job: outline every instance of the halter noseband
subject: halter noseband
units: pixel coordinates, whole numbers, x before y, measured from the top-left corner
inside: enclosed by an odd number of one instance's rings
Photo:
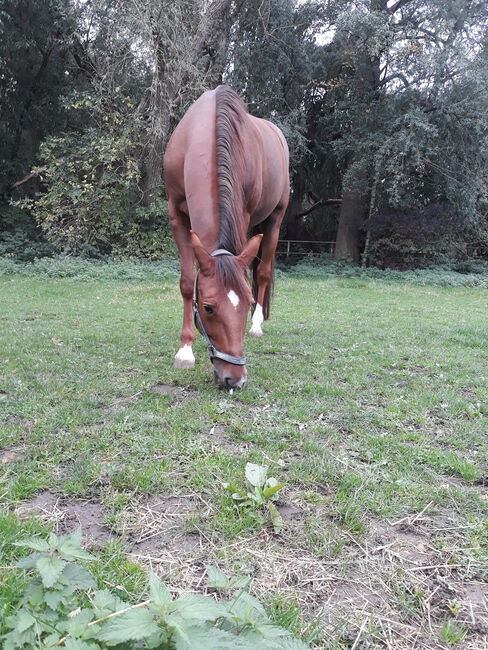
[[[212,362],[215,357],[231,364],[242,366],[246,364],[246,358],[234,356],[220,351],[213,345],[205,329],[199,313],[198,294],[198,280],[199,270],[197,270],[194,283],[193,304],[194,323],[196,328],[198,329],[206,341],[209,357]],[[211,253],[211,257],[226,256],[233,256],[232,253],[224,249],[217,249]]]

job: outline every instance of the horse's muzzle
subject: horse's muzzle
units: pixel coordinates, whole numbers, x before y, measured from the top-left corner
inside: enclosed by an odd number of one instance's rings
[[[214,363],[214,378],[219,387],[225,389],[243,388],[247,381],[247,371],[245,367],[239,367],[237,373],[234,367],[230,369],[226,367],[229,364],[222,364],[220,368],[216,368]]]

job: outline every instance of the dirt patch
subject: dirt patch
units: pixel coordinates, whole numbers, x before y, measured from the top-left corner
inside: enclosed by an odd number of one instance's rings
[[[81,526],[83,536],[89,544],[101,545],[113,539],[114,535],[102,522],[102,509],[100,503],[96,501],[74,500],[69,501],[60,497],[49,491],[44,491],[24,503],[15,510],[15,514],[20,517],[37,516],[47,523],[52,524],[57,534],[66,534],[72,532]]]
[[[119,521],[120,531],[130,539],[129,550],[135,556],[157,559],[161,553],[172,551],[183,554],[195,551],[201,542],[198,534],[189,533],[184,530],[186,521],[197,510],[197,503],[194,498],[187,496],[175,496],[159,495],[150,497],[133,504],[124,512]]]
[[[212,447],[212,450],[220,451],[221,450],[234,454],[241,454],[251,446],[250,443],[237,441],[228,435],[224,427],[220,425],[215,425],[208,429],[202,431],[201,435],[204,442]]]
[[[302,509],[292,504],[282,502],[278,502],[276,505],[277,510],[285,522],[286,521],[297,520],[303,517],[304,513]]]
[[[161,395],[181,395],[184,391],[184,389],[180,387],[165,384],[157,383],[148,388],[150,392]]]
[[[13,424],[25,426],[30,428],[34,424],[34,420],[30,418],[16,415],[14,414],[10,414],[3,420],[7,424]]]
[[[0,450],[0,465],[5,465],[17,462],[25,458],[25,457],[21,451],[17,449],[10,449],[6,449]]]

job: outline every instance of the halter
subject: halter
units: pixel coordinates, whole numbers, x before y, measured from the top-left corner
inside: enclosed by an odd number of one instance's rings
[[[193,304],[194,323],[196,328],[199,330],[206,342],[209,356],[212,363],[214,358],[220,359],[230,364],[242,366],[246,364],[246,358],[234,356],[220,351],[213,345],[205,329],[199,313],[198,292],[198,280],[199,270],[197,270],[194,283]],[[211,253],[211,257],[226,256],[233,256],[232,253],[224,249],[217,249]]]

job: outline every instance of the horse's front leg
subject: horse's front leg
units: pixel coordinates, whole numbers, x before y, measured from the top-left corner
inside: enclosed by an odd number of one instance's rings
[[[184,225],[185,221],[189,221],[187,215],[179,212],[170,202],[168,208],[170,223],[179,254],[181,271],[180,276],[180,290],[183,301],[183,323],[180,335],[180,347],[174,359],[174,367],[180,369],[189,369],[194,367],[195,362],[192,347],[195,336],[193,325],[193,299],[194,277],[194,263],[193,250],[191,244],[190,229]]]
[[[286,204],[285,207],[278,207],[266,221],[263,226],[263,237],[260,252],[261,258],[256,271],[257,294],[256,299],[256,306],[252,317],[251,326],[249,333],[250,337],[259,337],[263,335],[262,326],[263,321],[268,317],[271,295],[271,285],[273,273],[273,265],[276,248],[278,243],[280,227],[286,210]]]

